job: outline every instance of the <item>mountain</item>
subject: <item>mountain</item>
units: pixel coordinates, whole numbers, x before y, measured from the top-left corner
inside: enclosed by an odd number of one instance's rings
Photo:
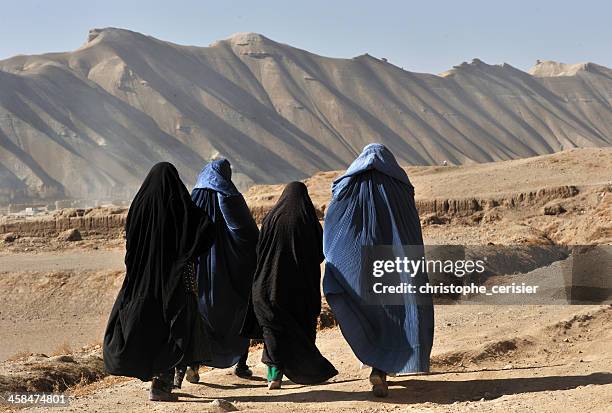
[[[243,188],[254,183],[273,183],[305,178],[320,170],[343,170],[368,142],[385,143],[403,164],[421,165],[478,163],[547,154],[575,147],[599,147],[612,145],[612,77],[610,69],[590,63],[573,66],[540,61],[528,74],[507,64],[491,66],[477,59],[459,65],[440,75],[413,73],[366,54],[350,59],[325,58],[251,33],[240,33],[205,47],[177,45],[123,29],[108,28],[91,30],[86,44],[72,52],[15,57],[0,61],[0,203],[23,200],[75,198],[98,199],[130,199],[153,163],[164,159],[174,163],[189,186],[206,161],[222,155],[233,163],[235,178]]]

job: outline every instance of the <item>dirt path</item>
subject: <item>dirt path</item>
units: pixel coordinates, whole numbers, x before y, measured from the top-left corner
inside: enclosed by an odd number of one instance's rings
[[[358,363],[338,329],[325,330],[319,334],[318,343],[321,350],[341,373],[325,385],[305,386],[285,382],[281,391],[268,391],[265,385],[264,365],[259,362],[260,351],[252,353],[249,359],[256,376],[253,380],[243,380],[232,375],[230,370],[212,370],[202,373],[200,384],[186,383],[179,392],[179,403],[159,404],[147,402],[148,385],[138,380],[81,388],[68,408],[53,408],[52,412],[71,412],[92,411],[168,412],[215,411],[210,401],[220,398],[230,401],[241,411],[262,412],[310,411],[314,412],[429,411],[433,412],[476,411],[506,412],[510,411],[541,412],[574,411],[604,412],[612,402],[612,355],[608,346],[612,336],[609,326],[612,319],[612,306],[467,306],[438,306],[436,317],[436,336],[433,361],[433,374],[425,376],[406,376],[390,378],[390,396],[385,399],[375,399],[370,394],[367,379],[368,371],[359,369]]]
[[[78,271],[120,270],[124,269],[124,250],[120,249],[112,249],[110,250],[73,250],[58,252],[25,253],[13,254],[0,254],[0,273],[20,272],[25,271],[39,271],[43,272],[52,271],[67,271],[69,270]]]
[[[178,403],[156,404],[147,401],[148,384],[135,380],[119,380],[111,378],[75,390],[76,395],[68,407],[47,409],[53,412],[188,412],[215,411],[210,402],[215,399],[227,399],[241,411],[264,412],[310,411],[315,412],[466,412],[470,411],[513,412],[556,412],[560,411],[607,412],[612,402],[612,306],[492,305],[441,305],[436,307],[436,326],[433,355],[433,375],[390,377],[390,397],[382,400],[371,397],[367,380],[368,370],[359,370],[359,364],[337,328],[325,330],[318,337],[318,346],[341,373],[327,384],[315,386],[303,386],[285,382],[282,391],[268,391],[265,384],[265,366],[259,362],[260,351],[251,353],[249,364],[254,366],[255,380],[244,380],[233,376],[230,370],[201,371],[201,384],[185,384]],[[123,251],[111,249],[17,254],[0,258],[0,360],[21,351],[52,354],[100,341],[109,311],[123,278]]]
[[[0,362],[18,353],[30,352],[50,354],[68,348],[76,349],[82,346],[101,342],[108,315],[124,276],[123,250],[119,249],[104,250],[71,250],[60,252],[22,253],[10,255],[0,255],[0,328],[5,333],[0,336]],[[440,307],[438,314],[446,328],[436,338],[436,346],[443,345],[445,339],[459,333],[457,325],[465,329],[467,320],[456,320],[455,317],[465,317],[465,313],[458,311],[448,311],[450,307]],[[545,318],[549,316],[557,317],[559,312],[564,314],[567,310],[535,310],[530,316],[534,323],[551,321]],[[498,311],[505,319],[512,320],[527,316],[520,313],[520,307],[509,307],[499,306]],[[466,327],[481,327],[481,319],[490,322],[496,318],[477,311],[466,318],[473,324]],[[511,323],[504,327],[499,326],[499,331],[491,331],[491,337],[503,333],[518,333],[520,328]],[[467,334],[464,340],[472,340],[472,334]],[[569,311],[574,311],[570,306]]]

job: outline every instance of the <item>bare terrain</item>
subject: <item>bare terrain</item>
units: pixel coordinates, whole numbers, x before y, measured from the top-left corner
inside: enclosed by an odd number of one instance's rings
[[[424,228],[424,235],[429,243],[497,244],[510,245],[528,242],[570,244],[612,243],[612,228],[610,222],[612,179],[612,148],[591,148],[566,151],[556,154],[517,160],[452,167],[448,166],[410,167],[405,168],[415,189],[415,198]],[[316,207],[323,215],[331,197],[330,187],[334,179],[341,175],[342,171],[320,172],[305,181]],[[276,202],[285,185],[252,186],[245,195],[256,216],[260,216]]]
[[[306,178],[317,172],[344,169],[368,142],[382,142],[390,148],[402,163],[411,165],[470,164],[549,154],[573,148],[610,146],[612,142],[612,70],[594,63],[568,64],[540,61],[527,73],[508,64],[492,65],[477,59],[461,63],[440,75],[409,72],[384,59],[365,54],[348,59],[319,56],[254,33],[240,33],[205,47],[178,45],[121,28],[91,29],[85,43],[75,51],[28,56],[21,55],[0,61],[0,204],[68,199],[130,199],[152,164],[162,160],[174,162],[188,185],[194,183],[198,171],[213,157],[224,156],[233,163],[236,181],[243,187]]]
[[[318,338],[319,347],[341,373],[327,384],[307,387],[286,382],[280,391],[267,391],[264,379],[264,367],[260,362],[260,349],[255,346],[249,359],[256,376],[252,381],[235,378],[229,370],[201,369],[201,385],[184,384],[178,404],[153,404],[147,401],[147,383],[122,378],[104,377],[99,346],[108,313],[123,279],[123,241],[121,229],[126,209],[100,209],[66,210],[31,218],[3,217],[0,221],[0,373],[0,393],[10,390],[66,391],[73,396],[70,407],[48,409],[52,411],[167,411],[172,412],[219,411],[211,401],[224,398],[241,411],[281,412],[290,411],[336,412],[487,411],[551,412],[564,411],[607,412],[612,402],[612,307],[608,305],[437,305],[432,375],[390,377],[390,397],[377,400],[370,395],[366,369],[362,370],[328,312]],[[564,244],[612,244],[612,150],[604,148],[570,150],[540,157],[475,165],[439,167],[410,167],[406,169],[414,185],[426,243],[560,245]],[[260,220],[279,195],[282,185],[252,187],[245,196],[256,218]],[[323,215],[328,205],[330,183],[341,172],[324,172],[305,180],[318,210]],[[60,234],[70,227],[79,228],[84,239],[68,242]]]

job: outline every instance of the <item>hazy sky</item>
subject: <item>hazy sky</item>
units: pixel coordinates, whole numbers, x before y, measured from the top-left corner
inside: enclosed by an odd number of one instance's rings
[[[318,0],[298,1],[162,0],[131,1],[127,0],[1,0],[0,5],[0,59],[19,54],[33,54],[77,49],[86,39],[88,28],[111,26],[125,28],[177,43],[204,46],[237,32],[259,32],[274,40],[327,56],[352,57],[366,52],[413,71],[438,73],[476,57],[493,64],[506,62],[525,70],[532,66],[537,59],[549,59],[569,63],[590,61],[612,67],[612,1],[601,0],[541,1],[505,0],[407,1],[350,1]]]

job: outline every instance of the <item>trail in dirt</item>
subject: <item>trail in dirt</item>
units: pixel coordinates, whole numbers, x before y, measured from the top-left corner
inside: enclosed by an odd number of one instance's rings
[[[213,411],[210,401],[221,398],[231,401],[240,411],[262,412],[310,411],[314,412],[427,411],[491,411],[496,412],[519,411],[606,411],[612,398],[612,356],[608,347],[612,334],[609,328],[612,317],[612,308],[608,306],[439,306],[437,310],[436,340],[433,359],[433,374],[422,376],[404,376],[390,378],[390,396],[385,399],[375,399],[370,395],[366,370],[359,370],[358,363],[338,329],[325,330],[319,334],[318,343],[321,350],[337,367],[340,374],[329,383],[316,386],[303,386],[285,382],[281,391],[268,391],[264,381],[265,366],[259,362],[261,351],[253,352],[249,358],[256,376],[253,380],[243,380],[232,375],[230,370],[212,370],[201,374],[201,384],[186,383],[179,392],[180,402],[167,404],[156,404],[147,401],[148,385],[137,380],[123,382],[89,392],[83,388],[68,408],[54,408],[54,412],[102,411],[169,412]]]
[[[14,254],[0,254],[0,274],[7,272],[36,271],[64,271],[68,270],[81,271],[118,270],[124,269],[124,250],[120,249],[113,249],[109,250],[71,250],[59,252],[26,253]]]

